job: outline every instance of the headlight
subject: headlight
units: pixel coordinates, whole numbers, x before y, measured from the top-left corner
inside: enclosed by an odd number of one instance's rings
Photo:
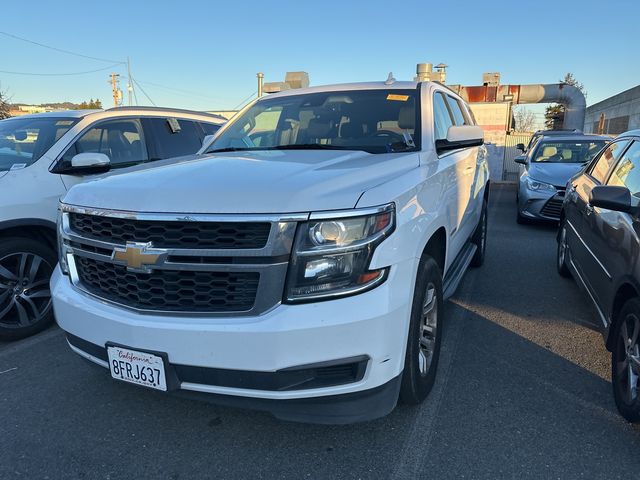
[[[557,190],[553,185],[531,179],[530,177],[526,177],[524,181],[526,188],[533,191],[545,191],[556,192]]]
[[[288,274],[285,301],[290,302],[341,297],[371,289],[385,280],[389,268],[368,270],[375,248],[395,229],[395,211],[392,203],[373,213],[339,218],[321,218],[313,219],[298,226],[291,262]]]

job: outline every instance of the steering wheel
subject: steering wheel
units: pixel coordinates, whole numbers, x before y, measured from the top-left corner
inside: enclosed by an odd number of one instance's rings
[[[404,143],[405,139],[403,135],[397,132],[389,130],[378,130],[369,136],[376,138],[379,137],[386,137],[391,139],[391,143],[400,142]]]

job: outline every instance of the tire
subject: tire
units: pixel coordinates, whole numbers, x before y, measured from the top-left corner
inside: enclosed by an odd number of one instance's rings
[[[640,300],[634,298],[626,302],[616,319],[613,334],[612,363],[611,367],[613,392],[616,405],[621,415],[628,421],[634,423],[640,421],[640,385],[638,381],[640,374]]]
[[[0,241],[0,340],[13,340],[23,338],[37,333],[52,323],[53,319],[49,281],[57,261],[55,252],[42,243],[28,238],[13,238]]]
[[[566,278],[571,278],[571,273],[568,267],[567,262],[567,256],[568,248],[566,239],[567,235],[566,225],[564,221],[560,225],[560,230],[558,238],[557,255],[557,259],[556,264],[557,270],[560,276]]]
[[[517,206],[517,215],[516,220],[518,224],[522,225],[526,225],[530,223],[530,221],[520,213],[519,206]]]
[[[432,257],[425,255],[420,261],[413,299],[406,349],[405,361],[400,392],[400,401],[406,404],[419,404],[425,399],[431,390],[435,381],[440,351],[442,332],[443,306],[442,277],[439,267]]]
[[[482,266],[484,262],[486,250],[488,219],[488,208],[486,200],[484,200],[480,220],[472,237],[471,242],[476,245],[477,249],[471,261],[470,266],[476,268]]]

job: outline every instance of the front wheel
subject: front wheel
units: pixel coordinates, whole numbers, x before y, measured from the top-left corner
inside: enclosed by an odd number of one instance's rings
[[[417,404],[422,402],[431,390],[435,381],[442,335],[443,296],[442,287],[442,278],[439,267],[432,257],[425,255],[420,261],[413,299],[411,316],[407,340],[405,360],[400,393],[400,400],[407,404]]]
[[[49,281],[56,263],[56,257],[54,252],[41,243],[31,239],[23,238],[15,238],[0,241],[0,339],[5,340],[19,339],[33,334],[45,328],[53,319]]]
[[[640,422],[640,392],[639,388],[640,366],[640,348],[639,344],[640,328],[640,301],[634,298],[626,302],[618,316],[613,332],[612,367],[612,383],[616,405],[621,415],[629,422]]]

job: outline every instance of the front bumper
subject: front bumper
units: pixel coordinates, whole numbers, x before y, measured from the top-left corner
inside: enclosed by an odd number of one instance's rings
[[[524,185],[522,181],[519,182],[518,205],[518,209],[521,215],[531,219],[535,219],[555,221],[559,221],[565,192],[562,189],[555,192],[549,191],[535,191],[527,189]]]
[[[262,400],[254,407],[266,409],[282,418],[301,420],[304,412],[308,413],[307,420],[328,423],[341,423],[375,418],[390,412],[395,405],[404,360],[411,302],[407,301],[413,290],[417,260],[411,259],[393,266],[385,283],[370,291],[347,298],[297,305],[281,305],[259,316],[230,318],[141,314],[103,302],[80,291],[57,268],[51,283],[56,318],[61,328],[67,332],[73,350],[95,363],[109,367],[101,353],[108,342],[144,351],[164,352],[177,377],[177,390],[212,394],[209,399],[225,403],[241,398],[240,405],[250,403],[247,399]],[[341,361],[364,365],[351,381],[327,386],[308,382],[296,388],[294,383],[282,380],[282,372],[335,364]],[[354,416],[354,398],[376,398],[377,408],[365,403],[366,409]],[[313,413],[312,403],[332,406],[328,418],[326,406]],[[303,412],[290,407],[305,398]],[[344,411],[338,407],[340,397],[351,406]],[[271,377],[278,375],[280,379],[273,382]]]

